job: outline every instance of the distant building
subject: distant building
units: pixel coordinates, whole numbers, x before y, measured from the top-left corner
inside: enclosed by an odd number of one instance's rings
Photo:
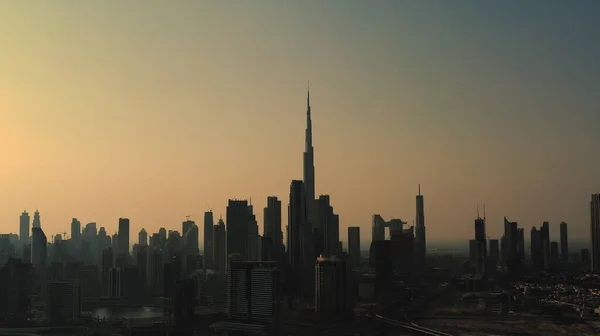
[[[336,258],[327,258],[321,257],[317,259],[315,267],[315,311],[321,314],[343,317],[351,307],[347,306],[347,276],[346,263]]]
[[[122,268],[117,267],[109,269],[109,297],[116,298],[123,297],[123,272]]]
[[[31,292],[30,285],[30,280],[31,264],[22,262],[18,259],[9,258],[6,265],[0,268],[0,319],[11,321],[25,321],[29,312],[31,302],[30,297]]]
[[[226,242],[227,244],[226,235],[226,227],[221,217],[218,222],[218,224],[213,226],[213,241],[214,239],[213,248],[213,270],[218,273],[224,273],[227,268],[227,253]]]
[[[348,227],[348,253],[352,262],[353,266],[359,265],[361,260],[360,243],[360,227]]]
[[[282,293],[281,288],[281,275],[274,262],[257,262],[231,261],[228,272],[227,287],[228,299],[227,320],[221,323],[224,331],[233,332],[244,332],[255,331],[262,334],[279,335],[278,331],[280,326]]]
[[[557,242],[551,242],[550,245],[550,256],[551,264],[556,264],[560,261],[559,258],[559,243]]]
[[[145,229],[143,228],[142,228],[139,233],[138,236],[138,242],[139,246],[147,246],[148,244],[148,235]]]
[[[118,254],[129,255],[130,243],[130,222],[128,218],[119,218],[118,227]]]
[[[560,257],[561,261],[566,263],[569,262],[568,236],[568,230],[567,223],[565,222],[561,222],[560,225]]]
[[[418,194],[416,197],[416,210],[415,233],[415,251],[416,263],[419,267],[423,268],[426,264],[426,230],[425,226],[424,205],[424,200],[423,196],[420,191],[420,184],[418,187]]]
[[[591,209],[591,224],[590,228],[591,244],[590,248],[591,268],[592,272],[596,273],[600,273],[600,194],[592,194],[590,205]]]
[[[248,202],[245,200],[229,200],[226,212],[226,226],[227,234],[226,236],[227,256],[238,253],[241,260],[248,260],[248,227],[249,221]]]
[[[81,308],[80,287],[79,283],[75,281],[56,281],[54,282],[48,282],[46,290],[46,318],[54,325],[62,325],[79,321]]]
[[[208,211],[204,213],[203,239],[203,249],[204,261],[205,269],[214,269],[213,261],[214,263],[213,248],[214,241],[213,232],[214,220],[212,211]]]
[[[29,214],[25,211],[24,210],[20,217],[19,232],[19,236],[22,246],[28,245],[30,242],[29,243],[30,233],[30,218]]]

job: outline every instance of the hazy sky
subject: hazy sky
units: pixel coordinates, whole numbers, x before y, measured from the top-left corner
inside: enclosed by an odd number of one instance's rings
[[[370,240],[372,213],[414,222],[417,186],[420,182],[425,199],[427,233],[430,240],[472,238],[476,205],[486,203],[489,237],[501,236],[503,215],[529,229],[548,219],[555,240],[560,220],[570,223],[570,237],[589,236],[589,195],[600,190],[600,42],[600,2],[596,1],[188,1],[20,1],[0,0],[0,232],[18,232],[18,218],[22,210],[39,208],[47,236],[68,230],[72,217],[106,227],[113,234],[120,216],[132,219],[132,239],[143,226],[151,233],[162,227],[179,230],[187,214],[200,223],[207,206],[224,215],[228,198],[252,198],[262,231],[262,211],[268,195],[278,195],[287,205],[290,180],[302,178],[307,83],[310,79],[314,134],[317,194],[330,194],[341,223],[341,237],[345,240],[348,226],[361,226],[362,240]]]

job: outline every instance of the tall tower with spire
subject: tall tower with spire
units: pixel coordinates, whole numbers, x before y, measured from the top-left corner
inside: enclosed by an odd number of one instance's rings
[[[310,94],[310,88],[308,88],[307,95],[307,122],[305,136],[305,150],[303,156],[303,177],[306,193],[306,205],[308,225],[312,230],[312,226],[316,225],[315,220],[316,220],[315,205],[315,179],[314,156],[314,150],[312,142],[312,122],[311,117]]]
[[[420,183],[418,189],[418,194],[416,197],[416,203],[415,238],[416,260],[417,265],[424,266],[426,261],[426,230],[425,226],[424,205],[424,199],[420,189]]]

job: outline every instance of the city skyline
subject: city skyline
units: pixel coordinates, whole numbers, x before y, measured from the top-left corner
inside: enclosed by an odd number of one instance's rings
[[[422,184],[428,241],[471,239],[477,204],[487,204],[487,236],[500,238],[504,216],[527,229],[549,220],[551,240],[559,240],[559,222],[568,222],[570,239],[588,238],[590,229],[589,196],[600,191],[600,181],[594,171],[599,162],[595,147],[600,139],[593,125],[597,125],[597,59],[600,49],[592,43],[597,5],[566,6],[551,2],[535,20],[540,28],[524,31],[528,5],[461,5],[490,20],[471,23],[470,32],[486,29],[486,38],[461,35],[460,17],[446,5],[436,6],[445,10],[424,13],[428,5],[359,6],[339,14],[333,5],[245,5],[183,4],[161,12],[162,3],[140,7],[137,25],[130,23],[123,4],[65,6],[66,2],[36,5],[40,12],[31,12],[26,4],[10,3],[0,17],[13,31],[0,30],[0,41],[16,47],[0,55],[0,139],[3,164],[0,175],[0,223],[4,232],[19,232],[19,216],[25,207],[31,215],[37,205],[47,237],[68,230],[73,217],[105,227],[110,234],[116,232],[119,217],[130,218],[132,238],[143,228],[154,233],[161,227],[177,230],[188,215],[199,225],[210,205],[216,217],[225,216],[228,198],[252,199],[261,233],[267,196],[276,196],[287,205],[290,180],[300,179],[306,115],[306,81],[310,79],[315,173],[315,195],[328,194],[340,218],[340,238],[345,241],[348,226],[360,226],[362,242],[369,240],[372,214],[414,223],[417,185]],[[299,11],[313,17],[315,26],[302,29],[298,20],[285,21]],[[443,49],[452,43],[477,61],[470,63]],[[421,45],[419,37],[443,34],[447,40],[434,39],[432,45]],[[444,23],[444,28],[418,21],[430,15]],[[227,23],[199,19],[188,13],[217,16]],[[263,21],[285,27],[276,33],[258,23]],[[171,29],[155,26],[161,20],[176,23]],[[506,38],[520,54],[503,48]],[[254,47],[243,40],[256,41],[264,32],[264,38]],[[365,27],[353,26],[356,19],[365,19]],[[276,53],[281,43],[293,50]],[[254,15],[244,16],[237,11],[251,10]],[[376,52],[385,45],[389,56]],[[405,27],[418,32],[408,36]],[[343,30],[345,39],[334,39]],[[355,45],[368,45],[357,52]],[[288,223],[285,210],[281,222]],[[93,31],[94,41],[86,39]]]

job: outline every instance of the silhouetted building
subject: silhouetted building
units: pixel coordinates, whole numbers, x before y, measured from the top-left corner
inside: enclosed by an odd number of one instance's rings
[[[213,246],[213,270],[218,273],[224,273],[227,268],[227,253],[226,242],[227,244],[226,235],[226,228],[225,224],[221,218],[220,218],[217,225],[214,225],[213,230],[213,237],[214,241]]]
[[[30,239],[30,217],[27,211],[23,211],[23,212],[20,217],[19,231],[19,235],[20,241],[23,247],[24,246],[30,244],[29,237]]]
[[[290,196],[288,220],[288,244],[287,248],[288,252],[288,262],[289,266],[296,269],[300,269],[303,265],[303,241],[305,228],[307,224],[307,220],[305,187],[303,181],[299,180],[292,180],[290,188]]]
[[[199,255],[199,227],[192,221],[184,221],[184,227],[183,244],[185,248],[186,253],[194,255]],[[206,249],[204,253],[206,254]]]
[[[264,232],[263,237],[270,238],[272,245],[272,249],[269,253],[274,261],[281,261],[284,253],[282,225],[281,202],[276,196],[269,196],[267,199],[267,205],[264,209]]]
[[[347,312],[352,308],[347,305],[347,276],[346,263],[336,257],[330,258],[319,257],[316,262],[315,269],[315,311],[321,314],[325,314],[331,316],[345,316]]]
[[[317,201],[317,209],[318,227],[317,225],[318,232],[322,233],[324,245],[321,251],[315,251],[318,255],[330,256],[334,255],[339,257],[342,251],[339,248],[339,215],[335,214],[330,202],[330,198],[329,195],[320,195]],[[314,260],[316,258],[315,254],[307,257],[311,257],[310,260]]]
[[[190,324],[194,317],[197,293],[197,286],[194,280],[195,279],[188,278],[184,279],[181,279],[176,282],[174,296],[172,297],[173,309],[175,324],[179,329],[184,328]]]
[[[549,222],[543,222],[542,227],[541,225],[540,231],[542,243],[542,251],[544,267],[546,269],[550,266],[551,262],[550,245],[550,236],[549,232],[550,230],[549,226]]]
[[[31,302],[30,297],[31,292],[30,287],[30,280],[31,264],[27,263],[22,263],[20,259],[15,259],[9,258],[6,265],[0,268],[0,320],[21,322],[26,320],[28,316]]]
[[[118,298],[123,297],[123,272],[122,268],[117,267],[109,269],[109,296],[114,298]]]
[[[34,216],[32,224],[32,228],[41,228],[41,220],[39,211],[36,209],[35,213],[34,211]]]
[[[559,246],[558,242],[551,242],[550,245],[550,256],[551,264],[555,264],[559,262]]]
[[[591,268],[592,272],[596,273],[600,273],[600,194],[592,194],[590,205],[591,209],[591,224],[590,228],[591,244],[590,254],[591,262]]]
[[[147,246],[148,244],[148,235],[145,229],[143,228],[142,228],[139,233],[138,236],[138,242],[139,246]]]
[[[311,115],[310,96],[308,91],[307,96],[307,122],[305,134],[305,150],[303,154],[303,172],[304,192],[306,213],[305,218],[306,222],[311,224],[311,226],[316,225],[317,219],[316,220],[317,215],[315,207],[315,178],[314,155],[314,150],[312,140],[312,124]],[[308,231],[312,233],[312,228]]]
[[[348,227],[348,253],[353,265],[355,266],[360,264],[361,257],[360,248],[360,227]]]
[[[73,243],[75,243],[75,247],[76,249],[81,237],[81,222],[75,218],[73,218],[71,224],[71,238],[70,238]]]
[[[204,218],[203,235],[204,233],[203,242],[203,247],[204,263],[205,269],[214,269],[214,258],[213,254],[214,246],[213,248],[214,241],[213,232],[214,220],[212,211],[204,212]]]
[[[500,260],[500,254],[499,243],[498,239],[491,239],[490,238],[489,243],[490,256],[495,266]]]
[[[125,218],[119,218],[118,227],[118,254],[129,255],[130,235],[129,236],[130,230],[130,223],[129,219]]]
[[[226,237],[227,255],[238,254],[242,260],[248,260],[248,225],[249,221],[248,206],[248,202],[245,200],[229,200],[226,212],[226,229],[227,233]]]
[[[533,270],[538,272],[544,269],[543,245],[543,239],[540,230],[539,232],[534,226],[531,231],[530,243],[531,245],[531,255]]]
[[[79,321],[81,308],[80,286],[78,282],[74,281],[60,281],[56,282],[50,282],[47,284],[46,295],[46,318],[54,325],[61,325]]]
[[[424,205],[424,200],[423,196],[420,191],[420,184],[418,187],[418,194],[416,197],[416,205],[415,238],[415,251],[416,263],[421,268],[425,267],[426,263],[426,230],[425,226]]]
[[[371,264],[375,269],[375,290],[377,295],[381,295],[392,285],[394,276],[394,253],[393,242],[389,240],[375,240],[371,243],[370,254]]]
[[[275,262],[254,262],[232,261],[228,273],[228,316],[226,321],[222,322],[222,328],[227,331],[240,333],[253,331],[263,334],[278,335],[280,323],[282,293],[281,288],[281,277]]]
[[[560,253],[561,261],[566,263],[569,262],[569,258],[568,239],[568,232],[567,223],[565,222],[561,222],[560,225]]]
[[[475,271],[480,274],[484,274],[486,270],[487,250],[486,230],[485,223],[485,214],[483,219],[478,216],[477,220],[476,218],[474,223],[475,237]]]

